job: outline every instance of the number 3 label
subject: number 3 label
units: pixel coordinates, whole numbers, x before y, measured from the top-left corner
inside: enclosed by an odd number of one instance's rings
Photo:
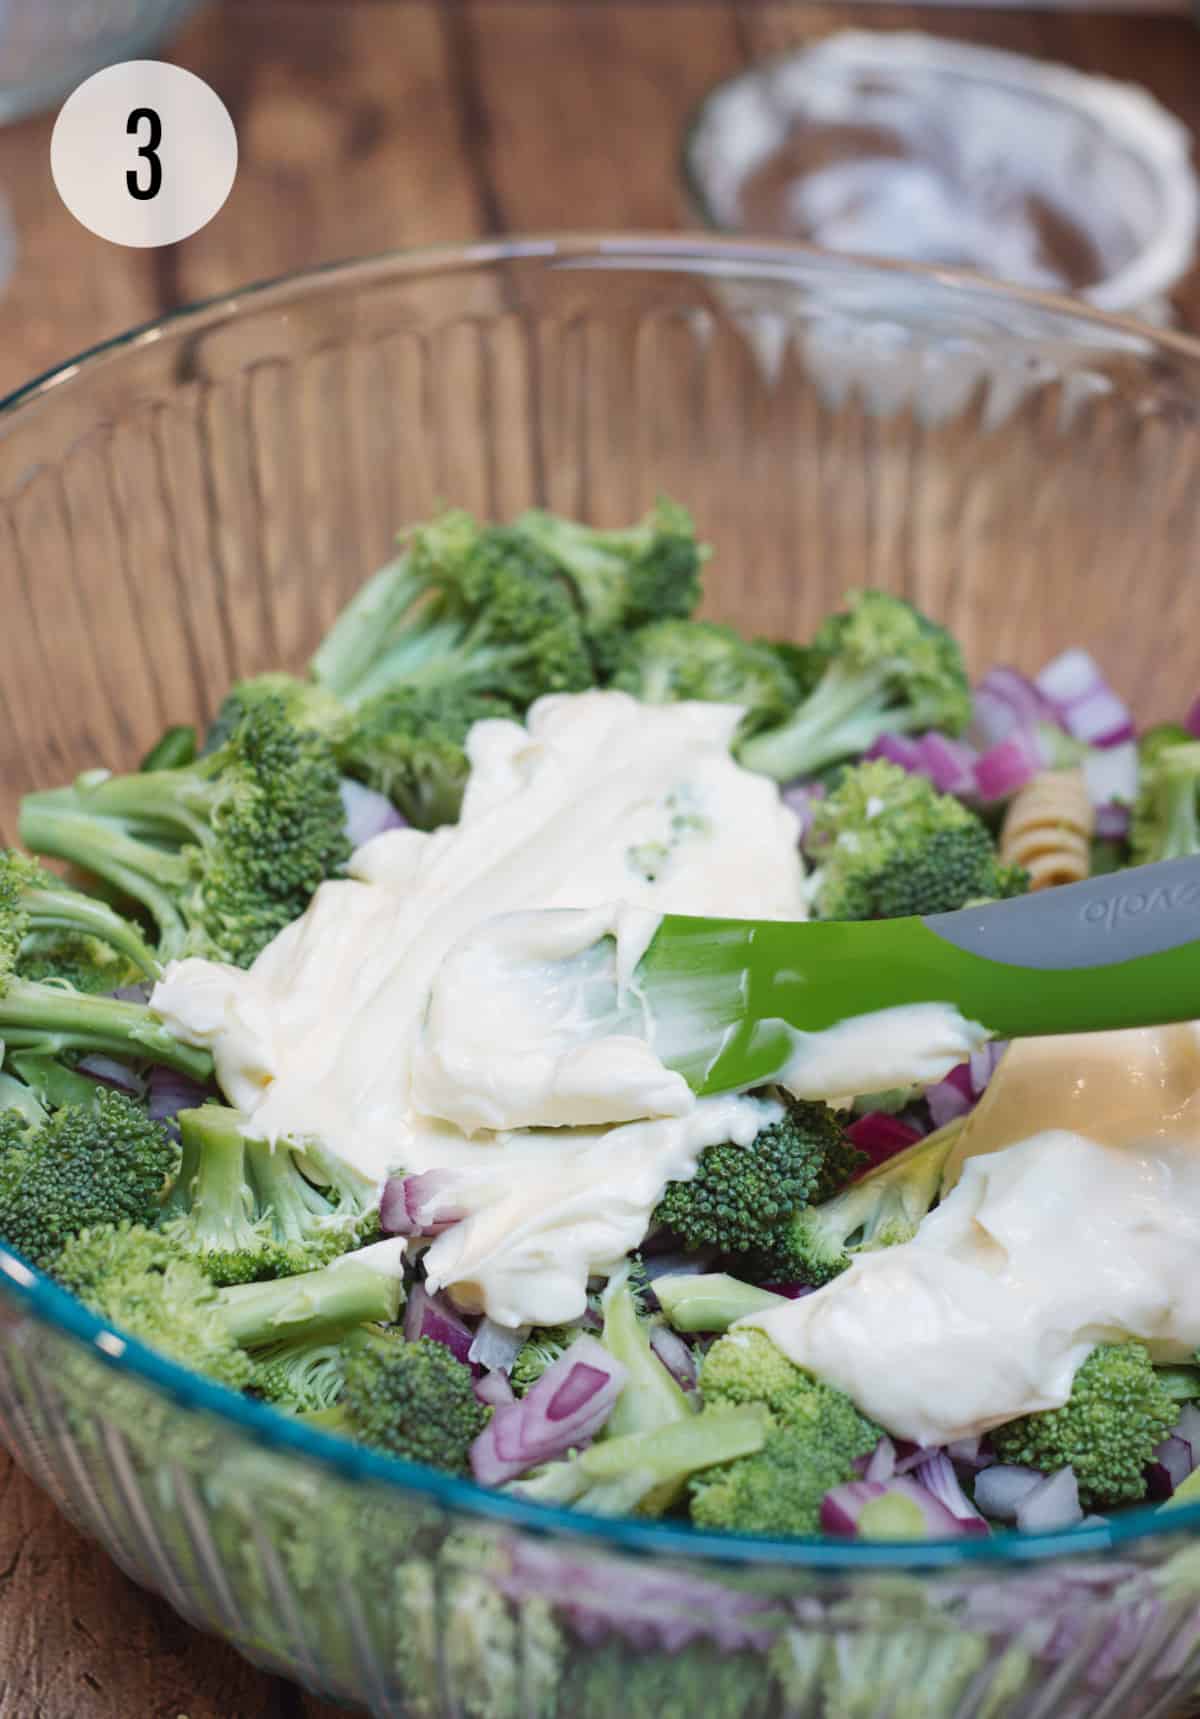
[[[238,157],[236,133],[228,111],[214,89],[192,73],[164,62],[141,60],[112,66],[94,75],[76,89],[60,109],[51,140],[51,170],[60,198],[78,221],[101,238],[128,247],[155,247],[178,242],[203,227],[220,211],[234,185]]]

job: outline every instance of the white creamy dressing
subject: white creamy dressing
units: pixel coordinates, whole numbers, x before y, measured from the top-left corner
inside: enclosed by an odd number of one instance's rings
[[[1200,1114],[1200,1029],[1184,1026],[1018,1042],[1005,1054],[945,1173],[950,1191],[908,1244],[858,1256],[849,1270],[816,1294],[743,1322],[763,1328],[790,1358],[847,1391],[863,1410],[896,1435],[930,1446],[977,1434],[1020,1414],[1059,1406],[1067,1400],[1075,1370],[1097,1342],[1143,1339],[1158,1360],[1187,1360],[1200,1343]]]
[[[428,834],[403,829],[376,837],[353,855],[348,878],[323,884],[305,914],[277,937],[248,972],[194,959],[172,965],[155,991],[152,1004],[181,1039],[212,1049],[220,1086],[258,1138],[298,1141],[314,1137],[366,1173],[451,1171],[447,1205],[467,1215],[431,1244],[424,1258],[430,1282],[505,1324],[548,1323],[580,1315],[588,1281],[641,1242],[664,1185],[693,1174],[700,1151],[730,1138],[749,1144],[771,1113],[747,1098],[695,1099],[624,1020],[600,1043],[575,1044],[570,1004],[541,1044],[545,1011],[501,982],[495,999],[467,1020],[451,998],[423,1027],[433,981],[459,940],[496,915],[571,908],[570,915],[525,921],[519,967],[561,926],[618,931],[618,961],[634,966],[663,911],[765,919],[806,917],[796,821],[774,784],[737,766],[728,750],[741,714],[735,707],[691,703],[652,708],[616,691],[543,698],[526,722],[484,721],[468,737],[471,773],[459,824]],[[857,1079],[843,1045],[835,1058],[837,1091],[871,1087],[879,1045],[867,1039]],[[806,1048],[810,1084],[820,1078],[815,1038]],[[518,1133],[531,1117],[550,1127]]]

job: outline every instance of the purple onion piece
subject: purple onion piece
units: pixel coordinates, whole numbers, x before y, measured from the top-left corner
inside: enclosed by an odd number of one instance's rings
[[[581,1334],[519,1401],[499,1406],[487,1426],[471,1446],[471,1465],[475,1478],[485,1485],[500,1486],[537,1466],[586,1445],[606,1423],[629,1374],[594,1337]]]
[[[147,1081],[148,1112],[152,1120],[169,1121],[181,1110],[199,1107],[211,1094],[212,1088],[174,1070],[157,1065],[150,1069]]]
[[[1035,733],[1018,728],[979,756],[975,771],[978,796],[985,804],[1008,799],[1028,783],[1043,767],[1042,757]]]
[[[1021,1532],[1049,1531],[1078,1524],[1083,1518],[1074,1471],[1068,1466],[1040,1479],[1038,1484],[1021,1499],[1016,1508],[1016,1525]]]
[[[1101,671],[1089,653],[1081,648],[1075,647],[1065,651],[1051,661],[1035,676],[1034,685],[1041,696],[1058,712],[1086,697],[1097,685],[1104,683]]]
[[[914,1479],[923,1486],[963,1524],[969,1534],[987,1534],[989,1530],[981,1513],[965,1494],[948,1453],[944,1450],[937,1450],[926,1457],[913,1471]]]
[[[872,1167],[876,1167],[922,1138],[922,1131],[893,1115],[881,1112],[869,1112],[848,1126],[846,1133],[851,1142],[870,1159]]]
[[[894,1441],[895,1451],[895,1472],[902,1475],[912,1472],[933,1453],[933,1447],[923,1447],[906,1440],[898,1439]]]
[[[972,1097],[978,1099],[986,1089],[1007,1047],[1008,1041],[993,1040],[977,1051],[971,1053],[967,1066]]]
[[[1105,749],[1093,749],[1086,754],[1081,765],[1090,801],[1094,807],[1130,807],[1137,797],[1140,772],[1138,749],[1134,741],[1128,740]]]
[[[1197,698],[1190,707],[1184,720],[1183,726],[1195,737],[1200,738],[1200,698]]]
[[[404,1336],[410,1341],[428,1338],[443,1345],[461,1362],[467,1365],[475,1333],[442,1296],[432,1293],[419,1282],[410,1293],[405,1311]]]
[[[486,1371],[474,1384],[474,1391],[478,1400],[493,1407],[498,1407],[516,1400],[509,1378],[502,1370]]]
[[[976,766],[979,755],[971,745],[932,730],[918,740],[919,768],[930,777],[935,788],[940,792],[966,797],[976,793]]]
[[[946,1447],[948,1455],[957,1466],[975,1472],[980,1471],[995,1464],[997,1460],[995,1456],[987,1446],[985,1437],[977,1436],[954,1441]]]
[[[1129,806],[1109,802],[1097,807],[1095,811],[1095,833],[1099,839],[1117,841],[1124,840],[1129,833],[1131,818]]]
[[[146,1089],[145,1082],[125,1064],[104,1055],[88,1055],[81,1058],[75,1065],[77,1073],[127,1095],[138,1098],[142,1097]]]
[[[894,1476],[896,1467],[896,1448],[889,1436],[883,1434],[872,1453],[865,1460],[863,1478],[871,1482],[886,1482]]]
[[[351,779],[343,778],[340,784],[341,797],[345,813],[347,838],[353,848],[357,849],[376,836],[391,830],[406,827],[406,821],[386,796]]]
[[[995,1464],[982,1471],[975,1480],[974,1497],[976,1505],[987,1517],[1002,1521],[1015,1521],[1019,1506],[1042,1481],[1043,1476],[1033,1468],[1019,1465]]]
[[[466,1215],[463,1210],[447,1203],[457,1179],[451,1170],[435,1169],[418,1175],[390,1177],[385,1185],[380,1208],[380,1224],[384,1233],[411,1236],[434,1236],[451,1227]]]
[[[775,1294],[789,1300],[797,1300],[815,1293],[815,1286],[798,1282],[765,1284],[761,1287],[768,1292]]]
[[[692,1351],[680,1336],[667,1325],[652,1325],[649,1336],[650,1346],[671,1375],[685,1392],[696,1390],[698,1381],[698,1371]]]
[[[916,741],[906,736],[897,734],[885,734],[876,741],[864,756],[866,760],[882,759],[897,765],[910,773],[923,772],[924,768],[920,747]]]
[[[1054,707],[1032,680],[1009,666],[996,666],[989,670],[980,683],[977,694],[985,694],[1008,709],[1014,718],[1024,725],[1032,725],[1039,721],[1054,719]]]
[[[706,1251],[687,1253],[672,1251],[643,1257],[645,1276],[649,1283],[662,1276],[699,1275],[709,1271],[712,1265],[712,1253]]]
[[[962,1065],[965,1073],[965,1080],[959,1076],[959,1070],[955,1069],[943,1080],[928,1088],[925,1095],[935,1129],[939,1129],[970,1112],[976,1100],[970,1089],[970,1077],[966,1065]]]
[[[794,814],[798,823],[798,841],[803,844],[811,826],[815,803],[825,797],[826,788],[824,783],[799,781],[787,785],[781,791],[781,797],[784,803]]]
[[[147,1004],[155,986],[149,981],[145,981],[117,988],[105,994],[112,999],[117,1001]]]
[[[865,1505],[888,1496],[900,1497],[917,1506],[927,1538],[948,1538],[963,1537],[977,1531],[971,1524],[959,1520],[932,1493],[908,1476],[895,1476],[886,1482],[864,1480],[847,1482],[832,1489],[821,1502],[820,1525],[824,1532],[843,1537],[858,1537],[860,1519]]]
[[[512,1328],[500,1325],[486,1316],[479,1321],[469,1355],[470,1362],[477,1364],[487,1372],[498,1371],[506,1374],[510,1372],[520,1351],[528,1337],[531,1328],[527,1326]]]

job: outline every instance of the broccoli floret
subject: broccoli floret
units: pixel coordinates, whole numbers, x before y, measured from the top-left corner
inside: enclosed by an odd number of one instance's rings
[[[1190,741],[1185,745],[1166,745],[1149,756],[1142,754],[1139,788],[1131,823],[1131,858],[1136,865],[1186,857],[1200,852],[1200,741]]]
[[[476,721],[515,716],[515,707],[507,700],[453,687],[416,687],[400,686],[367,701],[358,712],[343,753],[347,770],[390,798],[411,825],[423,830],[457,821],[470,768],[465,748],[467,734]]]
[[[762,1332],[740,1328],[718,1339],[709,1351],[701,1370],[700,1387],[710,1414],[718,1405],[760,1405],[770,1414],[768,1432],[761,1450],[697,1476],[691,1483],[691,1513],[694,1523],[705,1528],[774,1534],[812,1534],[818,1532],[821,1502],[831,1488],[855,1477],[855,1460],[872,1452],[881,1435],[880,1429],[861,1415],[849,1397],[812,1377],[789,1361]]]
[[[621,646],[611,684],[653,705],[690,700],[742,705],[746,712],[740,732],[746,735],[767,724],[782,722],[795,706],[800,693],[785,664],[770,646],[745,640],[730,627],[703,621],[669,620],[642,627]]]
[[[194,1256],[215,1283],[232,1284],[309,1270],[373,1239],[377,1232],[378,1184],[309,1142],[301,1150],[244,1137],[244,1118],[236,1111],[211,1103],[178,1113],[176,1120],[182,1136],[182,1162],[174,1193],[165,1210],[162,1230],[180,1250]]]
[[[42,1270],[52,1271],[66,1241],[84,1230],[96,1225],[153,1224],[179,1166],[179,1149],[162,1125],[151,1120],[143,1107],[124,1095],[95,1086],[89,1105],[68,1107],[33,1125],[18,1108],[0,1112],[0,1237]]]
[[[593,1515],[612,1516],[630,1514],[659,1515],[679,1497],[690,1477],[762,1450],[771,1421],[762,1404],[717,1404],[648,1430],[617,1436],[607,1436],[582,1451],[552,1463],[511,1484],[508,1490],[526,1499],[574,1508]]]
[[[971,720],[971,695],[961,652],[953,637],[902,599],[874,589],[850,594],[846,611],[828,618],[811,644],[812,660],[826,664],[815,684],[786,723],[749,737],[739,749],[743,764],[784,782],[813,774],[829,764],[864,753],[886,732],[910,733],[934,729],[959,734]]]
[[[152,979],[159,975],[159,962],[137,927],[106,903],[71,887],[31,858],[11,848],[0,850],[0,938],[12,956],[14,970],[22,977],[35,980],[56,976],[71,980],[81,970],[90,982],[76,988],[94,990],[96,974],[111,979],[114,989],[131,970]],[[55,965],[56,953],[63,965]]]
[[[142,758],[138,769],[145,771],[154,771],[185,766],[194,761],[198,750],[196,729],[191,725],[175,725],[167,728],[157,741]]]
[[[397,1457],[461,1475],[469,1473],[469,1447],[486,1425],[492,1411],[477,1399],[470,1369],[456,1359],[444,1345],[425,1337],[410,1342],[398,1334],[363,1331],[345,1344],[344,1389],[335,1407],[310,1419],[312,1423]]]
[[[523,711],[540,694],[582,690],[593,683],[594,674],[579,612],[552,559],[513,527],[481,526],[463,512],[451,512],[412,532],[406,552],[375,575],[344,610],[311,660],[314,678],[352,709],[398,686],[436,687],[506,698]]]
[[[56,1261],[55,1276],[101,1318],[226,1385],[242,1390],[255,1385],[255,1350],[271,1353],[282,1337],[293,1343],[322,1339],[364,1323],[394,1321],[402,1299],[402,1244],[388,1241],[339,1258],[324,1268],[283,1279],[218,1288],[196,1260],[187,1256],[162,1232],[124,1224],[87,1229],[66,1242]]]
[[[206,755],[225,745],[251,711],[264,703],[281,706],[289,722],[298,729],[318,735],[340,756],[353,723],[352,717],[338,698],[326,688],[315,682],[280,672],[270,672],[237,683],[225,697],[205,737],[203,750]],[[191,761],[181,758],[170,762],[180,764]]]
[[[762,1719],[773,1710],[771,1681],[764,1659],[749,1652],[726,1653],[696,1642],[676,1654],[636,1652],[612,1642],[573,1654],[563,1692],[562,1713],[574,1719],[609,1719],[618,1714],[624,1719]]]
[[[814,805],[808,847],[818,864],[809,886],[814,908],[822,919],[856,920],[930,914],[958,909],[970,903],[1022,893],[1029,886],[1026,872],[999,864],[991,836],[978,818],[951,795],[939,794],[925,776],[910,773],[884,760],[872,760],[845,771],[835,791]]]
[[[654,1222],[671,1230],[686,1250],[714,1249],[724,1256],[749,1256],[743,1275],[774,1275],[774,1262],[782,1247],[786,1256],[786,1234],[794,1212],[841,1189],[867,1161],[848,1139],[835,1112],[821,1103],[798,1101],[783,1093],[785,1116],[762,1129],[749,1147],[730,1143],[708,1148],[700,1155],[696,1173],[690,1180],[669,1182],[654,1215]]]
[[[317,1416],[333,1408],[344,1389],[347,1352],[347,1337],[322,1335],[311,1340],[284,1338],[255,1351],[254,1394],[296,1415]]]
[[[158,957],[164,962],[194,954],[247,967],[280,930],[303,912],[319,884],[342,866],[350,854],[337,764],[329,747],[315,735],[293,728],[277,700],[266,700],[252,708],[223,747],[183,769],[115,776],[98,772],[81,776],[73,787],[27,796],[21,808],[21,836],[33,850],[65,859],[119,888],[146,910],[159,929]]]
[[[579,1322],[557,1326],[533,1328],[516,1356],[510,1375],[510,1382],[516,1396],[522,1396],[560,1358],[582,1332],[583,1326]]]
[[[1068,1402],[1062,1407],[1022,1417],[992,1430],[991,1442],[1000,1462],[1025,1465],[1050,1473],[1069,1465],[1075,1473],[1082,1507],[1102,1511],[1146,1496],[1146,1470],[1156,1446],[1169,1434],[1179,1417],[1178,1403],[1157,1376],[1146,1348],[1137,1342],[1099,1345],[1076,1372]]]
[[[541,511],[528,512],[518,518],[515,529],[538,546],[568,579],[581,605],[586,633],[599,671],[605,675],[614,667],[628,633],[649,623],[689,617],[699,602],[701,569],[710,551],[697,543],[692,519],[684,508],[662,499],[642,522],[628,529],[600,530]],[[708,696],[698,693],[673,696]]]
[[[848,1267],[855,1253],[910,1241],[938,1198],[946,1159],[961,1127],[961,1118],[894,1156],[826,1203],[804,1209],[793,1216],[777,1261],[779,1279],[823,1285]]]

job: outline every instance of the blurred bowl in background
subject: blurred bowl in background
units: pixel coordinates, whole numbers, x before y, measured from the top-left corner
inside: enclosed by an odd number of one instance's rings
[[[200,5],[200,0],[0,0],[0,123],[7,123],[53,106],[95,71],[115,62],[143,57]]]
[[[966,268],[1013,284],[1073,294],[1098,307],[1160,322],[1170,316],[1165,297],[1191,264],[1196,242],[1198,195],[1186,129],[1142,89],[1004,52],[908,33],[849,31],[749,70],[711,90],[688,129],[683,165],[692,212],[707,226],[723,232],[798,238],[834,251]]]

